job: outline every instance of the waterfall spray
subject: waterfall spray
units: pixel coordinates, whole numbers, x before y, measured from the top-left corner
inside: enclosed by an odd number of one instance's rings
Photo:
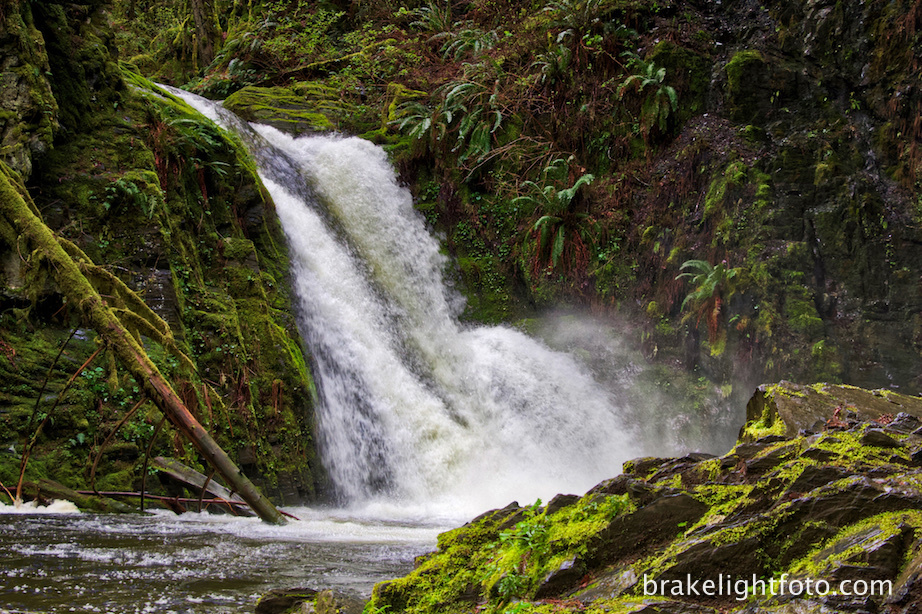
[[[413,205],[410,193],[399,185],[384,151],[367,141],[335,135],[293,138],[270,127],[255,125],[247,138],[289,241],[295,289],[300,301],[300,325],[313,361],[320,396],[318,411],[320,452],[339,496],[349,505],[384,501],[410,506],[419,505],[453,514],[471,513],[515,499],[526,502],[560,492],[582,492],[597,482],[619,472],[622,461],[636,454],[616,400],[594,382],[575,361],[508,327],[462,326],[456,319],[457,298],[442,277],[448,263]],[[228,125],[227,113],[205,100],[176,92],[207,115]]]

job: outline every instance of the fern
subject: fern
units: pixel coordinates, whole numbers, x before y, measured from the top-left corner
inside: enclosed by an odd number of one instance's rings
[[[430,0],[426,5],[408,12],[416,19],[410,23],[410,26],[425,32],[435,32],[439,34],[450,31],[452,27],[452,15],[450,2],[440,3]]]
[[[497,135],[506,119],[505,108],[501,101],[498,79],[491,90],[478,80],[467,79],[460,81],[450,82],[438,89],[435,94],[437,102],[431,106],[413,100],[400,106],[394,123],[401,131],[418,140],[428,137],[432,146],[454,133],[455,141],[450,151],[458,153],[459,163],[471,159],[480,162],[492,151],[498,139]]]
[[[600,15],[602,0],[554,0],[542,9],[554,16],[551,22],[551,28],[563,28],[557,38],[558,43],[569,37],[579,40],[593,27],[601,22]]]
[[[627,68],[636,71],[624,80],[617,89],[618,98],[623,99],[627,92],[631,90],[641,94],[650,87],[652,94],[648,94],[642,102],[641,111],[641,126],[647,140],[654,125],[663,133],[667,130],[669,116],[678,109],[678,97],[674,88],[664,83],[666,75],[666,68],[657,67],[654,62],[644,60],[632,52],[626,52],[621,55],[628,58]]]
[[[734,281],[740,274],[741,268],[728,268],[726,260],[714,266],[705,261],[692,259],[683,263],[680,268],[684,272],[678,275],[676,279],[688,278],[693,287],[680,306],[683,311],[691,304],[693,313],[697,314],[697,321],[705,320],[708,330],[709,340],[712,344],[720,338],[720,317],[722,305],[725,299],[732,295],[736,289]]]
[[[532,69],[538,68],[537,79],[540,84],[555,84],[569,74],[568,71],[572,57],[572,53],[568,48],[558,44],[554,49],[538,54],[535,60],[531,65]]]
[[[454,33],[449,32],[439,36],[448,39],[440,51],[444,58],[453,57],[456,61],[466,54],[469,54],[476,57],[494,46],[499,41],[495,30],[485,31],[471,26]]]
[[[541,214],[531,227],[530,233],[535,243],[533,265],[535,276],[544,265],[551,269],[562,269],[566,271],[587,263],[587,246],[593,244],[599,229],[597,222],[587,213],[572,210],[580,190],[593,182],[594,176],[587,173],[582,175],[567,188],[558,189],[554,184],[567,170],[569,160],[556,158],[546,166],[542,174],[548,185],[541,186],[531,181],[524,182],[523,187],[529,193],[513,199],[512,203],[530,205]]]

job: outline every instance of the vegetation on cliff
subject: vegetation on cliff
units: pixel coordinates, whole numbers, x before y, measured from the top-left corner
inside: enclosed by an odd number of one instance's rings
[[[468,318],[506,322],[541,307],[570,303],[631,318],[649,357],[672,358],[718,382],[786,377],[884,385],[885,377],[908,390],[917,390],[920,356],[917,278],[922,270],[915,245],[920,221],[917,199],[919,89],[911,70],[919,58],[918,7],[908,0],[859,4],[730,1],[726,2],[603,0],[488,2],[213,2],[225,40],[209,67],[191,63],[192,22],[184,18],[183,3],[158,3],[158,8],[129,18],[120,2],[114,8],[125,55],[136,58],[143,70],[216,98],[231,96],[236,111],[297,130],[333,128],[363,135],[388,146],[426,217],[444,236],[469,299]],[[683,274],[687,261],[735,272],[734,283],[707,297]],[[564,206],[546,199],[578,187]]]
[[[37,50],[47,71],[28,64],[30,79],[12,80],[3,91],[3,108],[16,107],[22,117],[44,113],[35,123],[50,126],[46,148],[27,138],[5,141],[11,181],[26,187],[45,223],[92,268],[94,282],[190,410],[240,466],[278,500],[294,502],[313,495],[323,483],[311,441],[313,383],[291,312],[285,240],[250,161],[239,146],[185,105],[157,90],[129,65],[118,65],[110,21],[99,5],[13,4],[6,7],[0,27],[7,45]],[[0,482],[16,487],[21,453],[42,423],[25,476],[30,483],[50,476],[70,487],[109,491],[137,491],[145,480],[146,456],[165,454],[202,469],[202,459],[182,438],[156,427],[162,417],[142,391],[148,385],[119,371],[116,356],[79,317],[82,308],[67,302],[68,290],[48,271],[41,254],[6,234],[0,242],[3,264],[0,303],[0,379],[0,435],[5,451],[0,457]],[[139,307],[156,317],[156,327],[137,315]],[[10,52],[13,61],[36,62],[30,55]],[[93,363],[77,369],[99,350]],[[146,480],[147,489],[161,487],[152,480]]]

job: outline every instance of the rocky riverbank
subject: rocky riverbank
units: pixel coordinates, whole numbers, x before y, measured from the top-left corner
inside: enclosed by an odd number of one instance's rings
[[[547,503],[522,507],[517,503],[485,514],[439,537],[437,551],[418,559],[416,569],[407,577],[378,584],[365,612],[449,613],[466,612],[667,612],[671,613],[764,612],[918,612],[922,598],[922,446],[922,400],[888,392],[829,385],[800,386],[784,383],[759,388],[749,406],[748,422],[735,449],[720,457],[693,453],[681,458],[640,458],[625,464],[623,474],[602,483],[582,496],[560,494]]]

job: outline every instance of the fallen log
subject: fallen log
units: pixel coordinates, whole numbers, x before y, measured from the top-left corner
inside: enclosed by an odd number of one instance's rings
[[[94,491],[75,491],[79,494],[84,495],[90,495],[97,494],[104,497],[111,498],[119,497],[130,498],[141,498],[142,494],[140,492],[106,491],[101,491],[97,493]],[[145,493],[144,498],[153,500],[168,504],[171,503],[197,503],[201,499],[189,497],[175,497],[159,495],[153,495]],[[238,507],[248,507],[247,503],[240,500],[226,500],[219,498],[204,499],[205,503],[223,505],[229,509],[233,506]],[[278,510],[282,516],[296,520],[301,520],[296,516],[282,510]],[[174,506],[168,506],[173,510],[180,513],[187,510],[179,510]]]
[[[230,502],[234,497],[234,493],[200,473],[182,464],[177,459],[161,457],[154,458],[151,462],[152,467],[166,474],[183,485],[203,493],[207,492],[217,499]],[[252,515],[252,511],[248,507],[243,509],[235,509],[231,506],[231,511],[236,514],[240,513]]]
[[[21,254],[35,251],[49,263],[48,269],[61,293],[76,307],[86,323],[92,327],[125,368],[144,389],[146,393],[176,428],[188,438],[204,457],[263,521],[284,525],[285,519],[274,506],[239,469],[191,413],[138,342],[83,273],[80,266],[64,248],[56,236],[43,221],[24,188],[17,189],[15,175],[5,163],[0,162],[0,237]],[[93,263],[83,262],[84,267]]]
[[[76,491],[50,479],[43,478],[36,482],[28,482],[24,484],[24,491],[40,503],[44,504],[56,499],[69,501],[75,504],[80,509],[103,513],[133,513],[137,510],[126,504],[111,498],[104,497],[92,492],[82,492]],[[15,499],[11,502],[15,505]]]

